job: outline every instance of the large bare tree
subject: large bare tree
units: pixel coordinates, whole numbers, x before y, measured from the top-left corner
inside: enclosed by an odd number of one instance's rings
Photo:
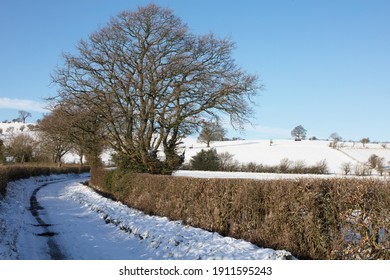
[[[91,107],[105,124],[111,146],[131,166],[147,172],[161,172],[163,166],[171,170],[181,162],[176,149],[182,138],[192,133],[202,120],[223,113],[229,114],[232,125],[236,128],[242,128],[251,115],[250,97],[256,94],[259,87],[256,76],[248,74],[235,64],[232,54],[234,43],[229,39],[218,39],[212,34],[197,36],[189,32],[187,26],[169,10],[151,4],[136,11],[124,11],[110,21],[107,25],[80,42],[77,47],[77,54],[64,54],[65,65],[56,69],[53,75],[53,80],[59,87],[57,102],[71,103],[75,106]],[[157,151],[161,151],[164,157],[157,157]]]

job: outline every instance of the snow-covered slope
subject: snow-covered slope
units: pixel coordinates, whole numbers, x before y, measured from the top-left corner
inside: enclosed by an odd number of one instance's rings
[[[2,132],[2,134],[6,135],[12,132],[17,132],[15,133],[22,132],[28,132],[29,130],[29,126],[33,126],[36,124],[32,123],[13,122],[7,123],[9,122],[0,122],[0,129]]]
[[[352,166],[366,162],[373,153],[384,158],[386,165],[390,158],[390,146],[385,148],[380,144],[367,144],[365,148],[360,144],[346,143],[338,149],[334,149],[330,147],[330,141],[326,141],[320,140],[316,141],[306,140],[301,141],[287,140],[277,140],[272,140],[272,145],[270,145],[270,140],[247,140],[215,142],[211,142],[211,148],[215,148],[218,153],[222,153],[227,152],[234,155],[234,159],[241,163],[255,162],[255,163],[273,166],[278,165],[282,159],[288,159],[295,162],[300,161],[304,162],[308,166],[316,164],[325,159],[331,173],[338,174],[342,173],[341,167],[343,163],[351,162]],[[186,162],[189,162],[192,157],[202,149],[206,149],[206,145],[198,142],[194,139],[190,138],[185,140],[183,144],[186,150]]]

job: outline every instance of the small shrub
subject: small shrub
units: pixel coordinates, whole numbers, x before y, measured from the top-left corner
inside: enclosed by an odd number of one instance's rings
[[[311,172],[308,173],[315,174],[327,174],[329,173],[329,169],[326,161],[325,159],[318,162],[317,162],[315,166],[311,168]]]
[[[346,163],[342,163],[341,167],[341,171],[342,170],[344,175],[349,175],[351,173],[352,169],[352,164],[349,162],[344,162]]]
[[[383,175],[385,168],[384,158],[378,158],[377,160],[377,164],[376,169],[380,176],[384,176]]]
[[[290,169],[292,164],[292,160],[291,162],[288,158],[285,158],[281,159],[281,160],[279,164],[279,172],[282,173],[289,173],[290,171]]]
[[[366,176],[370,175],[370,169],[364,164],[357,164],[355,167],[355,175],[358,176]]]
[[[306,168],[306,164],[303,160],[299,160],[299,161],[294,162],[293,168],[292,169],[293,173],[298,174],[302,174],[307,172],[305,172]]]
[[[238,168],[237,164],[238,163],[233,160],[234,156],[234,155],[228,152],[223,152],[225,153],[218,153],[217,157],[219,158],[220,164],[220,170],[223,171],[232,171]]]
[[[250,162],[248,163],[247,164],[243,166],[243,171],[246,172],[253,172],[251,173],[261,172],[262,168],[263,167],[254,162]]]

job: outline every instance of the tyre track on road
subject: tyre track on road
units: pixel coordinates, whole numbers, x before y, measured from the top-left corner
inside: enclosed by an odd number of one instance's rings
[[[54,182],[45,183],[40,186],[34,190],[30,197],[30,206],[29,210],[37,222],[37,224],[33,224],[33,226],[38,227],[43,229],[42,233],[35,234],[35,235],[43,238],[47,238],[47,242],[49,249],[49,255],[52,260],[62,260],[66,259],[66,258],[59,247],[53,237],[59,234],[50,229],[55,225],[45,222],[42,216],[45,209],[46,208],[42,207],[37,198],[37,193],[44,187],[46,187],[51,184],[58,183],[58,180]]]

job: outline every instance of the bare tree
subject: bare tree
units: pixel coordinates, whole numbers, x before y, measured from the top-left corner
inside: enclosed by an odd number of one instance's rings
[[[369,138],[367,137],[368,138],[362,138],[360,141],[363,145],[364,148],[366,144],[370,142]]]
[[[337,142],[342,141],[342,137],[337,133],[335,132],[331,134],[330,137],[333,141]]]
[[[234,155],[229,153],[230,152],[222,152],[224,153],[219,153],[218,156],[220,163],[220,170],[225,171],[232,171],[237,168],[238,168],[239,164],[238,161],[234,161]]]
[[[14,136],[10,139],[10,143],[7,146],[7,151],[9,156],[13,158],[14,161],[19,163],[30,162],[33,160],[33,154],[35,143],[34,139],[30,136],[27,134],[19,134],[15,136]]]
[[[197,36],[189,32],[187,26],[169,10],[151,4],[145,7],[140,7],[136,12],[126,11],[111,19],[107,26],[92,34],[87,41],[81,41],[76,55],[68,54],[64,55],[65,65],[57,69],[53,75],[53,82],[60,86],[57,100],[59,104],[65,102],[75,107],[82,106],[91,108],[104,124],[109,137],[107,139],[114,150],[132,166],[147,172],[161,172],[161,168],[174,169],[181,161],[177,150],[182,138],[194,132],[202,119],[222,113],[228,114],[234,127],[241,129],[251,116],[250,97],[256,94],[260,87],[257,83],[257,77],[248,74],[236,65],[231,55],[235,44],[228,39],[218,39],[212,34]],[[160,149],[165,154],[164,161],[156,156]]]
[[[217,122],[205,122],[207,121],[203,122],[202,129],[198,138],[199,141],[207,144],[207,147],[210,147],[210,143],[213,141],[221,141],[224,139],[226,132],[224,128]]]
[[[28,112],[23,110],[21,110],[17,113],[19,113],[19,118],[18,118],[21,122],[25,123],[27,118],[30,117],[32,117],[31,113]]]
[[[83,165],[83,158],[85,156],[91,168],[92,184],[96,178],[93,174],[100,174],[100,170],[102,166],[101,155],[105,145],[105,132],[103,128],[103,123],[100,121],[99,116],[94,114],[92,110],[88,107],[73,106],[64,102],[59,106],[53,107],[50,114],[44,117],[39,123],[39,130],[44,133],[49,141],[48,145],[56,156],[57,162],[59,162],[64,154],[70,151],[76,151],[79,155],[81,165]]]
[[[51,154],[53,162],[58,164],[60,167],[62,164],[62,159],[64,155],[70,151],[72,147],[68,137],[68,134],[65,129],[67,128],[66,118],[63,118],[56,110],[54,112],[43,117],[38,123],[38,128],[40,132],[41,145],[43,146],[47,153]]]
[[[291,131],[291,135],[296,138],[295,139],[299,141],[306,138],[306,136],[307,130],[301,125],[300,125],[296,127]]]
[[[338,133],[335,132],[331,134],[330,137],[333,141],[331,144],[331,147],[335,149],[338,148],[338,142],[342,140],[342,136],[341,138]]]

